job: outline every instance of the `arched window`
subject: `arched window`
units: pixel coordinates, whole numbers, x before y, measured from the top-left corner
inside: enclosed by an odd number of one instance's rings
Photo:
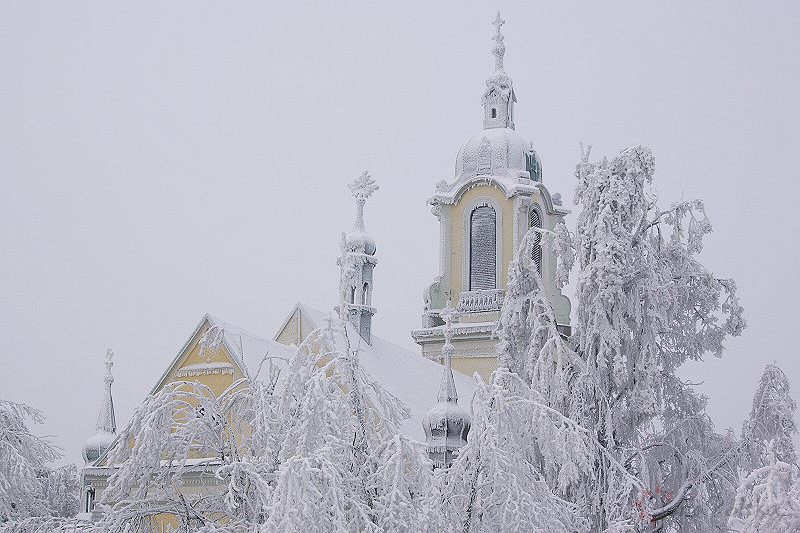
[[[470,217],[470,256],[469,279],[469,290],[496,289],[496,216],[495,211],[490,205],[481,205],[473,210]]]
[[[362,305],[368,306],[371,304],[370,299],[371,301],[370,294],[369,285],[368,283],[364,283],[363,287],[362,298]]]
[[[542,270],[542,248],[541,244],[542,240],[542,236],[540,232],[537,232],[533,237],[533,241],[531,247],[531,259],[535,264],[538,272],[541,276]],[[541,214],[538,208],[532,205],[529,212],[529,228],[542,228],[542,219]]]
[[[349,303],[354,304],[355,302],[355,287],[352,287],[351,285],[349,296]]]

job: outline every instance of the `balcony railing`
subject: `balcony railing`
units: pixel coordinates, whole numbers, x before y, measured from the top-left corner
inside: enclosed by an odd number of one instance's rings
[[[456,309],[459,313],[475,313],[499,311],[501,309],[504,297],[504,291],[500,289],[466,291],[460,292],[459,300]]]

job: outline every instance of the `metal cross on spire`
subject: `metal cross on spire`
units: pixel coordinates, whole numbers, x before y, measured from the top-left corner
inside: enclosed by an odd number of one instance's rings
[[[504,38],[501,32],[501,27],[506,23],[501,17],[498,10],[496,20],[492,23],[496,29],[496,35],[492,38],[495,42],[492,51],[495,57],[496,65],[496,71],[504,71],[503,63],[503,59],[505,51]]]
[[[454,353],[454,347],[451,343],[452,333],[452,322],[458,315],[457,311],[453,309],[450,300],[448,300],[446,308],[441,311],[440,315],[445,322],[444,329],[445,342],[442,349],[442,354],[444,358],[444,370],[438,398],[439,402],[457,402],[458,398],[452,371],[452,357]]]
[[[105,360],[106,372],[104,376],[104,394],[96,426],[96,431],[104,431],[114,433],[116,429],[115,417],[114,413],[113,402],[111,391],[111,386],[114,380],[111,370],[113,363],[113,351],[108,348]]]
[[[354,229],[364,231],[363,209],[367,198],[371,196],[373,192],[380,188],[370,176],[366,169],[361,175],[348,185],[354,198],[356,199],[357,207],[356,220],[354,225]]]
[[[452,323],[459,315],[457,311],[452,307],[450,299],[447,302],[446,308],[440,312],[440,316],[445,322],[444,335],[446,344],[450,344],[450,341],[452,337]]]
[[[348,185],[354,197],[358,200],[365,200],[371,196],[373,192],[379,189],[374,180],[370,176],[367,170],[364,170],[361,175]]]
[[[106,357],[105,359],[106,373],[104,377],[105,382],[109,384],[113,383],[114,379],[112,374],[113,360],[113,352],[111,349],[107,349]]]

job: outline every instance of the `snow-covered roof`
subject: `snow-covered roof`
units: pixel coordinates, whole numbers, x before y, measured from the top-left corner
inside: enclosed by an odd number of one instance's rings
[[[293,348],[273,340],[267,339],[230,323],[209,315],[205,315],[211,326],[220,326],[225,334],[223,338],[229,353],[238,360],[236,362],[248,377],[254,377],[265,355],[279,361],[287,361],[293,354]]]
[[[401,424],[401,432],[424,443],[425,437],[422,425],[424,415],[437,404],[437,399],[444,369],[442,365],[423,357],[422,355],[375,336],[371,335],[371,345],[362,339],[352,325],[348,321],[347,330],[351,347],[359,346],[359,363],[384,389],[399,399],[409,408],[410,417]],[[453,376],[462,407],[469,413],[471,399],[475,391],[475,379],[454,371]],[[339,335],[337,339],[337,348],[344,350],[344,339]]]
[[[401,432],[420,441],[426,440],[421,423],[426,412],[437,404],[437,396],[442,378],[443,366],[407,349],[373,335],[369,345],[361,338],[349,322],[347,331],[352,346],[359,346],[359,362],[372,378],[409,408],[410,417],[401,424]],[[211,315],[206,314],[178,353],[168,365],[150,393],[154,393],[160,388],[172,369],[184,353],[193,347],[207,328],[218,326],[223,330],[223,343],[234,361],[250,379],[254,377],[265,354],[273,357],[272,362],[280,368],[286,368],[286,364],[296,348],[265,338]],[[453,375],[462,407],[469,412],[471,399],[475,389],[475,382],[472,378],[454,371]],[[298,302],[289,314],[290,318],[299,307],[315,328],[322,327],[328,314]],[[103,461],[107,453],[103,454],[91,464],[96,467]],[[344,340],[341,334],[337,340],[337,347],[344,350]],[[275,393],[280,394],[281,382],[279,378]],[[183,370],[192,370],[190,365]],[[113,442],[118,442],[119,436]]]

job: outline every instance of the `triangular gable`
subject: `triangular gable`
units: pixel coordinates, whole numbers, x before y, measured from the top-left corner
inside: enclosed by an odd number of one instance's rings
[[[210,349],[203,353],[200,344],[200,340],[203,334],[214,326],[224,327],[215,319],[206,313],[187,341],[173,359],[149,394],[154,394],[167,384],[174,381],[193,381],[204,375],[230,375],[233,381],[248,376],[246,369],[237,355],[236,349],[231,346],[227,335],[223,335],[221,341],[216,349]]]
[[[310,307],[298,301],[279,328],[272,340],[288,346],[293,345],[299,346],[308,335],[314,330],[324,325],[323,319],[327,314]]]
[[[149,395],[155,394],[167,384],[174,381],[193,381],[203,375],[225,375],[232,374],[232,382],[244,377],[251,380],[247,366],[243,363],[244,349],[240,346],[235,346],[231,338],[231,332],[240,337],[245,332],[206,313],[185,343],[166,368],[164,372],[150,391]],[[215,326],[219,326],[223,328],[224,333],[218,348],[213,351],[211,360],[198,360],[200,349],[200,339],[207,330]],[[108,454],[119,442],[119,435],[111,445],[91,466],[99,466],[103,464]],[[278,350],[281,345],[273,345]],[[251,338],[257,337],[249,334]]]

